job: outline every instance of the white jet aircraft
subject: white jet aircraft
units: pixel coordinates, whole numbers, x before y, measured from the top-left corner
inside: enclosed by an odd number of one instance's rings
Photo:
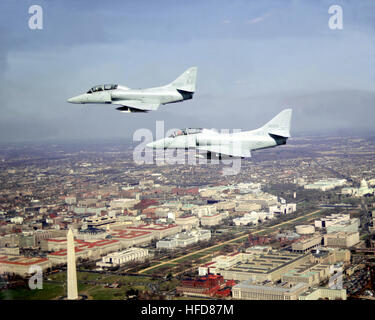
[[[225,134],[213,130],[205,129],[193,129],[191,128],[179,130],[168,137],[147,144],[146,146],[150,148],[158,149],[162,148],[167,149],[183,149],[195,148],[206,152],[207,159],[211,159],[212,153],[217,154],[220,160],[223,154],[233,157],[251,157],[251,151],[254,150],[269,148],[285,144],[290,135],[290,128],[292,113],[292,109],[285,109],[266,124],[260,128],[250,131]]]
[[[174,81],[167,85],[160,87],[141,89],[131,89],[127,87],[115,84],[108,84],[95,86],[85,93],[68,99],[67,101],[71,103],[83,104],[87,103],[96,104],[108,104],[121,105],[116,109],[122,112],[145,112],[157,110],[160,105],[164,104],[184,101],[192,98],[196,88],[197,67],[192,67],[187,70]]]

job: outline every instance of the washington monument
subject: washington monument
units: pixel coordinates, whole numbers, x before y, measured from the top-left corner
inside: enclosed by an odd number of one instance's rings
[[[75,252],[74,241],[74,236],[72,230],[73,229],[69,229],[67,236],[67,289],[68,293],[67,294],[67,299],[70,300],[74,300],[78,299],[77,279],[76,268]]]

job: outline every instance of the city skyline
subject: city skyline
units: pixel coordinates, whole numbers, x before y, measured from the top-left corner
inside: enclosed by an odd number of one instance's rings
[[[375,172],[373,168],[375,140],[339,137],[297,139],[282,147],[257,152],[251,161],[243,160],[240,174],[225,176],[219,174],[221,163],[198,166],[191,164],[134,164],[132,148],[124,149],[122,144],[104,144],[100,149],[84,145],[39,147],[9,146],[0,152],[0,300],[60,300],[65,298],[71,284],[76,282],[79,299],[91,300],[166,299],[170,301],[195,297],[213,300],[265,300],[374,299],[373,257],[375,238]],[[337,272],[344,273],[339,288],[334,288]],[[76,260],[76,280],[69,281],[73,264]]]

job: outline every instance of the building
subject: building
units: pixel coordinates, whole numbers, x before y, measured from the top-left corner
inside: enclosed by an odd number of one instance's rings
[[[223,215],[218,213],[216,214],[205,215],[201,216],[200,222],[202,226],[206,226],[208,227],[218,225],[220,224],[223,218]]]
[[[110,238],[119,241],[120,245],[120,249],[124,249],[129,248],[136,245],[141,245],[151,243],[155,236],[151,231],[135,230],[126,229],[126,228],[117,227],[110,231]]]
[[[240,218],[236,218],[232,220],[236,226],[243,225],[248,225],[253,224],[251,225],[256,225],[260,222],[262,222],[266,220],[270,220],[274,218],[274,216],[272,213],[264,212],[259,212],[253,211],[251,212],[246,214]]]
[[[87,218],[84,219],[84,222],[88,225],[86,226],[96,228],[117,222],[116,217],[110,217],[106,215],[107,216],[98,216]]]
[[[286,282],[295,283],[304,283],[309,286],[309,287],[313,285],[317,285],[321,282],[328,279],[331,274],[331,263],[320,262],[319,260],[312,263],[310,262],[302,264],[291,270],[290,270],[282,275],[282,281]]]
[[[341,262],[346,263],[350,263],[351,259],[351,254],[350,250],[345,249],[341,248],[326,248],[326,250],[328,250],[332,253],[334,258],[333,263]]]
[[[36,245],[40,245],[41,241],[45,239],[48,239],[58,237],[62,237],[66,236],[66,230],[36,230],[33,234],[34,236]]]
[[[315,190],[325,191],[333,189],[337,187],[343,186],[348,182],[344,179],[328,178],[329,179],[320,180],[313,183],[304,185],[305,190],[306,189]]]
[[[126,227],[128,230],[132,230],[149,232],[152,234],[153,238],[158,240],[163,238],[169,236],[176,234],[182,230],[182,226],[177,224],[177,220],[175,224],[158,224],[154,223],[150,224],[141,224],[137,226],[130,226]],[[197,221],[199,224],[199,220],[195,217],[194,217]]]
[[[202,276],[195,279],[186,279],[182,280],[180,285],[176,288],[176,292],[186,296],[205,297],[221,296],[222,297],[229,296],[231,291],[231,287],[234,285],[234,281],[225,281],[223,277],[219,275],[209,275],[205,276]]]
[[[41,267],[43,272],[44,271],[51,267],[51,263],[48,258],[32,257],[19,256],[7,255],[0,255],[0,274],[17,274],[21,276],[27,276],[35,273],[35,267]]]
[[[298,242],[294,242],[292,245],[292,250],[293,252],[304,253],[312,249],[320,246],[321,244],[322,246],[322,236],[320,235],[316,235],[311,237],[300,240]]]
[[[322,287],[318,287],[316,288],[311,288],[299,296],[299,300],[347,300],[347,294],[346,289],[333,289]]]
[[[324,217],[323,217],[319,219],[314,222],[316,228],[326,228],[332,225],[350,220],[350,214],[331,214],[331,215]]]
[[[250,280],[254,282],[271,281],[273,282],[281,279],[282,274],[294,269],[298,266],[310,261],[313,262],[313,256],[310,254],[302,254],[276,250],[266,247],[257,246],[248,249],[244,252],[239,252],[224,256],[218,256],[212,259],[212,262],[200,266],[198,270],[200,275],[211,273],[214,274],[220,274],[226,279],[239,281]]]
[[[188,232],[183,232],[178,234],[171,238],[161,240],[156,243],[156,248],[159,249],[175,249],[179,247],[185,247],[196,243],[199,241],[206,241],[210,240],[211,236],[211,232],[210,230],[200,229],[195,229],[195,230]]]
[[[20,242],[20,236],[17,234],[7,234],[1,237],[0,238],[0,247],[11,246],[19,246]],[[35,241],[35,238],[33,238],[33,241]]]
[[[138,203],[140,202],[140,200],[129,198],[123,198],[121,199],[116,199],[111,201],[110,204],[110,209],[113,210],[120,210],[129,209],[133,207]]]
[[[141,189],[145,189],[154,187],[154,181],[152,180],[141,180],[143,181],[139,181],[139,186]]]
[[[191,211],[192,214],[198,217],[213,215],[217,213],[216,205],[204,205],[206,206],[201,206],[193,207]]]
[[[257,225],[259,222],[259,218],[255,215],[250,214],[246,213],[245,215],[239,218],[237,218],[233,219],[233,223],[237,226],[253,225]]]
[[[360,219],[358,218],[353,218],[349,220],[340,221],[326,227],[326,231],[327,233],[344,232],[358,232],[360,223]]]
[[[319,248],[311,250],[311,253],[313,257],[315,263],[326,264],[330,264],[330,265],[342,262],[345,263],[350,263],[350,256],[351,258],[350,250],[339,248],[326,247],[323,249],[324,248]]]
[[[65,203],[71,205],[75,204],[77,201],[75,196],[68,196],[66,197],[65,198]]]
[[[107,254],[111,252],[117,251],[121,249],[121,243],[117,240],[112,239],[94,240],[90,240],[86,241],[77,239],[74,239],[75,254],[76,258],[96,260],[102,256]],[[47,251],[52,251],[47,256],[53,265],[59,264],[63,264],[67,263],[67,243],[66,238],[61,238],[59,239],[47,239],[42,241],[42,248]]]
[[[20,256],[20,248],[17,246],[10,246],[12,247],[8,247],[0,248],[0,255],[15,256]]]
[[[102,257],[102,261],[98,262],[97,265],[101,267],[110,267],[117,266],[133,261],[143,261],[148,257],[149,253],[147,249],[139,248],[135,248],[133,247],[126,250],[118,252],[114,252]]]
[[[221,201],[216,204],[216,206],[217,210],[221,211],[224,210],[234,210],[236,206],[236,202],[235,201],[231,201],[227,200],[228,201]]]
[[[359,232],[338,232],[334,233],[326,234],[324,236],[324,245],[330,247],[348,248],[354,246],[360,242],[359,236]]]
[[[19,246],[22,248],[35,248],[37,245],[36,239],[35,235],[31,232],[27,232],[29,233],[23,233],[23,234],[19,236]]]
[[[235,210],[237,212],[246,212],[257,211],[261,210],[262,207],[261,204],[255,203],[252,201],[239,201],[236,203]]]
[[[175,221],[176,225],[181,226],[183,230],[189,230],[193,228],[195,228],[199,226],[199,220],[196,216],[190,215],[184,215],[182,216],[176,217]]]
[[[82,228],[78,231],[77,229],[75,232],[75,236],[77,239],[86,240],[101,239],[105,239],[107,235],[107,233],[105,229],[97,228],[93,227],[89,227],[87,228]]]
[[[283,280],[293,283],[304,283],[308,285],[316,284],[330,276],[330,265],[339,262],[350,262],[350,251],[336,248],[328,248],[325,250],[313,250],[308,253],[292,253],[284,251],[279,251],[266,246],[254,246],[246,249],[246,252],[238,252],[223,256],[214,257],[211,262],[201,265],[198,270],[199,275],[216,274],[222,275],[224,279],[240,281],[250,280],[255,283],[267,281],[274,282]]]
[[[274,195],[267,193],[259,191],[255,192],[252,192],[236,196],[237,200],[242,201],[246,201],[261,205],[263,207],[267,207],[278,204],[278,197]]]
[[[22,224],[24,220],[24,218],[19,216],[15,217],[14,217],[10,219],[11,223],[18,224]]]
[[[351,188],[353,187],[343,188],[342,190],[342,194],[348,195],[356,197],[361,197],[369,195],[374,195],[375,191],[375,189],[368,186],[368,184],[364,178],[361,182],[360,187],[358,188]]]
[[[277,215],[284,214],[288,214],[292,213],[296,211],[296,203],[290,203],[288,204],[284,203],[280,203],[276,205],[274,205],[269,207],[269,210],[270,214],[279,214]]]
[[[298,300],[299,295],[306,291],[307,287],[305,283],[289,284],[291,283],[282,283],[278,285],[275,285],[269,282],[265,282],[264,284],[255,284],[248,280],[249,281],[244,281],[232,287],[232,295],[234,299],[249,300]]]
[[[315,227],[312,225],[299,225],[295,227],[296,231],[297,234],[302,235],[309,235],[314,234],[315,231]]]

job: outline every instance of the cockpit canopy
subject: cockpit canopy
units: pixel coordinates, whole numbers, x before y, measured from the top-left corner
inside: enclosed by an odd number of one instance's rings
[[[201,133],[203,129],[201,128],[186,128],[184,129],[179,129],[172,133],[169,137],[172,138],[179,136],[185,135],[196,134]]]
[[[106,84],[102,85],[98,85],[93,87],[88,91],[87,92],[88,94],[101,91],[108,90],[112,90],[117,89],[118,85],[116,84]]]

